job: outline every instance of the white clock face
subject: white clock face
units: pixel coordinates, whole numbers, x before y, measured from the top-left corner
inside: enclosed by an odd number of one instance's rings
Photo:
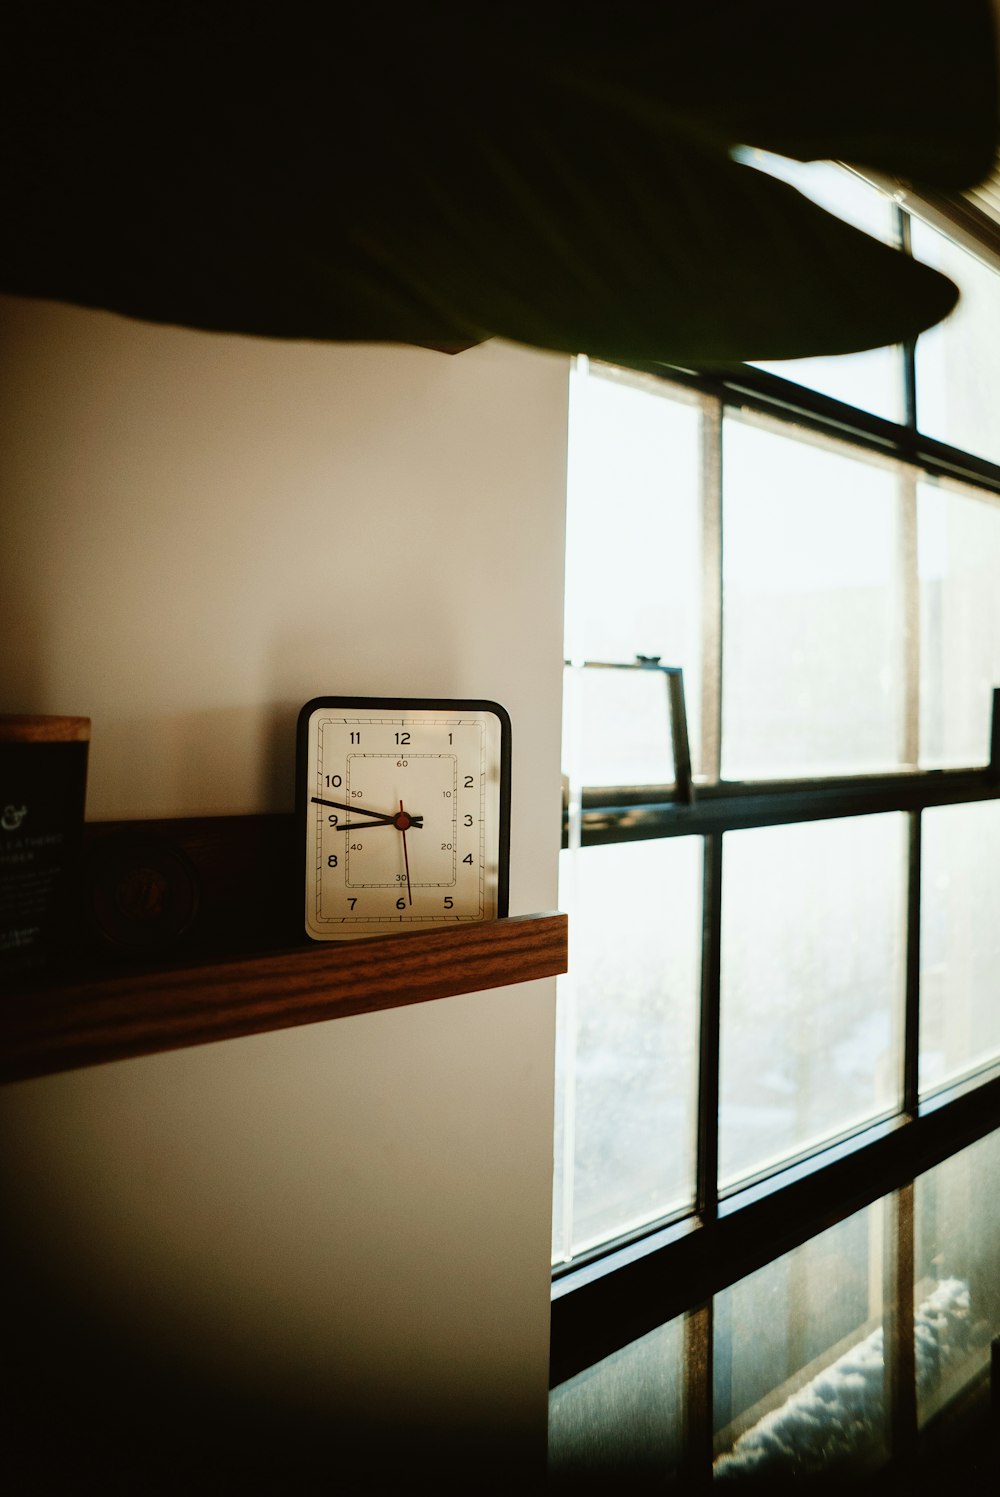
[[[504,716],[480,703],[419,704],[404,702],[370,703],[327,698],[304,709],[300,732],[305,732],[305,924],[313,939],[342,939],[494,919],[504,910]]]

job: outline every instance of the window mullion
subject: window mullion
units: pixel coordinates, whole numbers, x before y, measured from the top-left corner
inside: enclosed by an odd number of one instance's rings
[[[906,973],[902,1057],[902,1103],[904,1112],[911,1116],[916,1113],[919,1095],[920,936],[921,896],[922,817],[919,809],[910,813],[909,824],[908,881],[906,931]]]
[[[890,1449],[893,1468],[898,1477],[911,1469],[915,1453],[917,1423],[914,1296],[914,1187],[910,1182],[894,1192],[884,1203],[887,1219],[885,1274],[886,1292],[884,1315],[884,1358]]]
[[[702,778],[713,785],[719,782],[721,770],[722,647],[723,620],[722,557],[722,432],[723,406],[719,399],[706,398],[702,407],[700,484],[702,540],[701,649],[701,748],[697,768]]]
[[[916,380],[916,338],[909,338],[902,344],[903,369],[904,423],[915,437],[917,430],[917,403]],[[896,213],[896,223],[899,246],[905,255],[912,256],[911,216],[897,206]]]
[[[917,479],[914,470],[904,470],[899,479],[900,530],[897,551],[898,557],[897,606],[901,609],[903,628],[903,709],[901,760],[904,765],[918,767],[920,752],[920,642],[917,513]]]
[[[684,1468],[682,1475],[689,1489],[698,1490],[710,1483],[712,1470],[714,1422],[713,1413],[713,1301],[709,1300],[686,1313],[684,1323],[685,1376],[684,1421]]]
[[[696,1209],[704,1223],[714,1221],[718,1214],[719,1084],[721,1013],[721,946],[723,833],[713,833],[705,838],[701,1001],[697,1122]]]

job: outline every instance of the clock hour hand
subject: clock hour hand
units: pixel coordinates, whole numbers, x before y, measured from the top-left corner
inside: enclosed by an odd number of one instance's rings
[[[408,817],[405,828],[402,825],[398,818],[381,818],[371,823],[359,823],[353,822],[340,825],[335,829],[339,831],[360,830],[369,830],[389,826],[402,831],[414,828],[422,828],[423,822],[423,817]]]
[[[392,815],[371,811],[356,805],[352,805],[318,797],[312,797],[311,802],[349,812],[353,815],[361,815],[371,818],[371,822],[351,823],[338,828],[338,830],[365,829],[383,825],[392,826],[403,832],[411,826],[422,826],[423,816],[412,817],[401,809],[399,813]]]

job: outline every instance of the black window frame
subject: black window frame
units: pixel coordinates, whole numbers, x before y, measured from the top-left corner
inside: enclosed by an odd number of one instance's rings
[[[911,1459],[917,1444],[912,1295],[914,1179],[1000,1127],[1000,1061],[921,1099],[919,1092],[921,817],[926,808],[1000,799],[1000,690],[993,691],[989,762],[984,767],[937,770],[905,768],[885,774],[819,779],[699,784],[693,797],[674,789],[584,789],[573,842],[582,846],[693,834],[704,839],[701,1017],[698,1060],[696,1197],[694,1208],[606,1243],[553,1269],[550,1384],[553,1389],[681,1314],[686,1316],[686,1445],[689,1470],[705,1477],[712,1463],[712,1296],[884,1196],[891,1201],[894,1263],[887,1314],[886,1362],[893,1461]],[[717,1189],[722,865],[725,833],[736,829],[880,813],[903,812],[909,823],[904,1015],[899,1110],[723,1194]],[[716,398],[721,410],[748,410],[907,464],[924,476],[958,481],[1000,499],[1000,465],[921,434],[916,419],[915,346],[901,348],[905,419],[897,424],[749,365],[727,375],[651,366],[643,372]],[[900,243],[909,246],[908,217],[897,209]],[[563,847],[569,846],[570,812],[564,814]]]

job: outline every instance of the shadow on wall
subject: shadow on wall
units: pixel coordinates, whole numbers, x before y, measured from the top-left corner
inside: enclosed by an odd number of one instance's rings
[[[273,699],[264,702],[170,713],[161,717],[116,717],[109,722],[94,714],[87,816],[96,820],[289,812],[294,806],[296,727],[299,710],[310,698],[321,695],[462,696],[455,674],[463,666],[455,657],[455,640],[440,612],[429,608],[425,620],[413,619],[413,630],[430,642],[418,671],[382,659],[375,676],[358,664],[359,652],[346,638],[331,637],[328,668],[317,671],[315,639],[297,653],[293,639],[277,644],[271,669]]]
[[[6,1491],[41,1496],[140,1493],[145,1497],[250,1497],[278,1494],[392,1494],[425,1490],[449,1494],[540,1492],[538,1451],[519,1447],[498,1430],[430,1431],[391,1406],[346,1414],[339,1408],[302,1408],[275,1395],[253,1397],[199,1371],[196,1354],[183,1362],[100,1319],[87,1297],[53,1281],[8,1240],[2,1255],[4,1337],[0,1373],[0,1423]]]
[[[44,709],[35,705],[45,698],[44,685],[49,654],[49,634],[44,613],[32,605],[34,590],[31,579],[23,575],[16,556],[13,565],[7,568],[7,579],[0,591],[0,638],[4,646],[3,710],[11,713],[49,710],[69,715],[89,715],[82,706],[78,711],[72,704]]]
[[[290,811],[293,805],[295,720],[299,705],[266,703],[169,713],[161,717],[117,717],[109,721],[94,716],[87,817],[94,820],[147,819],[158,817],[242,814],[261,811]]]

